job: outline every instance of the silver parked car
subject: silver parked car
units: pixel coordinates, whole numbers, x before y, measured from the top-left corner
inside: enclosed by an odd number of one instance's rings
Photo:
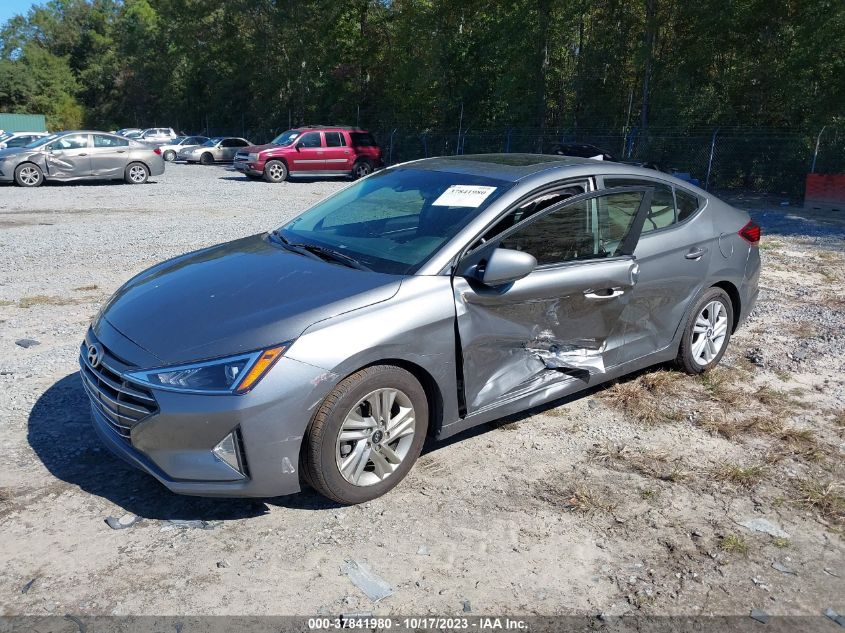
[[[672,176],[639,167],[567,157],[508,154],[427,159],[392,167],[355,182],[277,230],[194,252],[158,265],[130,280],[108,301],[89,329],[81,349],[81,374],[90,398],[95,429],[109,448],[180,494],[270,497],[297,492],[303,481],[337,502],[358,503],[384,494],[405,476],[417,458],[427,435],[442,439],[479,424],[559,399],[653,364],[671,361],[694,375],[714,367],[755,304],[758,293],[760,229],[747,214]]]
[[[14,132],[16,133],[5,134],[0,137],[0,150],[15,147],[21,147],[30,143],[36,140],[47,136],[48,132]]]
[[[95,131],[67,131],[39,138],[22,147],[0,150],[0,182],[12,182],[25,187],[39,187],[45,180],[66,181],[86,179],[119,179],[131,184],[143,184],[152,176],[164,174],[164,161],[152,148],[118,135]]]
[[[190,149],[196,148],[209,140],[206,136],[181,136],[159,146],[159,149],[165,161],[171,162],[177,159],[178,152],[185,152]]]
[[[171,142],[179,136],[172,128],[148,128],[141,133],[137,138],[139,140],[149,144],[158,145],[165,143]]]
[[[177,160],[185,161],[189,163],[200,163],[204,165],[212,164],[218,162],[232,162],[238,150],[251,145],[250,141],[237,137],[215,137],[209,139],[198,147],[190,148],[177,152]]]

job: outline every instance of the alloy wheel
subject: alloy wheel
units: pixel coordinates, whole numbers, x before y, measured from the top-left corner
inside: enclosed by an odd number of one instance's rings
[[[336,464],[345,481],[357,486],[368,486],[376,484],[387,478],[399,467],[410,451],[416,429],[415,411],[410,398],[400,390],[392,388],[383,388],[372,392],[360,400],[346,416],[339,432],[336,444]]]
[[[277,163],[269,166],[268,171],[269,177],[273,180],[280,180],[284,179],[285,173],[285,169],[283,165]]]
[[[38,184],[41,178],[41,174],[37,168],[28,166],[24,166],[19,172],[19,177],[22,183],[23,183],[27,186],[34,186]]]
[[[140,184],[144,182],[147,178],[147,174],[145,168],[139,165],[135,165],[130,168],[129,173],[129,177],[132,182]]]
[[[705,366],[712,362],[720,352],[725,344],[728,327],[727,311],[721,301],[709,301],[697,316],[692,332],[692,338],[690,347],[692,357],[698,365]]]

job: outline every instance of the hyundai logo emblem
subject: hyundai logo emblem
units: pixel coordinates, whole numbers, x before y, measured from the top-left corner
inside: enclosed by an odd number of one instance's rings
[[[87,351],[87,358],[88,362],[92,368],[96,368],[100,365],[102,358],[102,352],[98,345],[93,344],[88,346]]]

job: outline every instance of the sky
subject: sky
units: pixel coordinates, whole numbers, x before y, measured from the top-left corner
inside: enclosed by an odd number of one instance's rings
[[[33,4],[41,4],[44,0],[0,0],[0,26],[4,25],[9,19],[18,14],[25,14]]]

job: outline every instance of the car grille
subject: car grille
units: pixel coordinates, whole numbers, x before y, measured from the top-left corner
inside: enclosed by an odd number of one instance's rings
[[[84,387],[92,403],[103,416],[111,428],[126,441],[130,442],[131,429],[140,422],[158,412],[158,406],[152,392],[139,384],[128,381],[117,371],[112,357],[107,351],[103,351],[103,357],[96,368],[91,365],[87,357],[87,347],[84,343],[79,359]]]

